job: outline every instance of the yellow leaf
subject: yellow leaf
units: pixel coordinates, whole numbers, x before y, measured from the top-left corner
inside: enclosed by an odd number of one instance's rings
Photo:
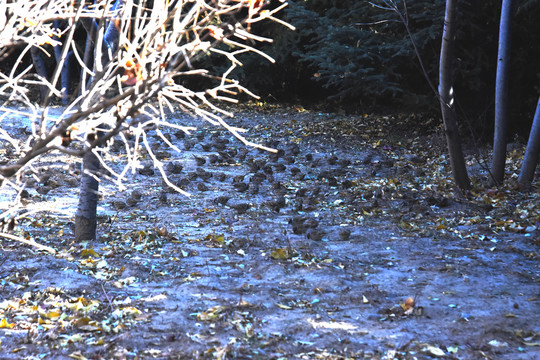
[[[69,355],[70,358],[78,360],[87,360],[87,358],[78,351],[75,352]]]
[[[405,303],[401,303],[400,305],[405,312],[407,312],[413,308],[414,308],[415,304],[414,298],[410,297],[406,299]]]
[[[208,234],[205,238],[206,241],[213,241],[221,244],[224,243],[225,239],[224,234]]]
[[[123,318],[124,317],[129,317],[133,318],[137,316],[142,314],[142,312],[136,308],[134,307],[126,307],[121,310]]]
[[[59,317],[60,317],[61,313],[57,308],[56,310],[52,310],[48,312],[43,313],[40,315],[48,319],[55,319]]]
[[[279,260],[283,260],[290,259],[292,256],[290,250],[289,252],[289,248],[279,248],[272,251],[271,250],[270,256],[272,259]]]
[[[84,304],[82,302],[80,298],[78,301],[70,303],[67,303],[65,306],[69,309],[73,311],[79,311],[84,308]]]
[[[93,257],[99,257],[99,255],[92,249],[85,249],[81,251],[81,257],[85,258],[88,257],[92,256]]]
[[[277,302],[277,306],[281,308],[282,309],[288,310],[292,310],[293,308],[290,306],[278,303]]]
[[[98,322],[94,321],[87,317],[84,317],[79,319],[73,324],[80,330],[89,331],[100,331],[101,329]]]
[[[8,323],[6,319],[4,318],[3,317],[1,321],[0,319],[0,328],[6,328],[10,329],[14,327],[15,327],[15,323]]]
[[[225,315],[221,314],[228,308],[225,306],[215,306],[210,308],[206,311],[198,314],[197,319],[201,321],[212,321],[220,319]]]

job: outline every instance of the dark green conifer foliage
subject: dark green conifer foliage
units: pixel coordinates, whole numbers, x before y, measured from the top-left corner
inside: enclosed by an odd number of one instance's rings
[[[344,0],[339,2],[319,0],[292,3],[287,13],[289,21],[297,27],[298,46],[293,55],[314,70],[314,79],[329,91],[330,97],[342,101],[361,101],[373,104],[380,102],[388,103],[388,98],[397,101],[417,101],[416,97],[418,93],[429,94],[429,89],[418,64],[404,25],[394,13],[377,8],[367,1]],[[407,6],[409,24],[414,40],[422,55],[430,66],[427,70],[435,80],[437,74],[436,61],[442,27],[441,27],[444,11],[444,1],[410,1]]]
[[[257,30],[275,40],[262,49],[276,59],[276,65],[247,54],[243,66],[234,74],[249,88],[263,96],[271,95],[279,100],[330,102],[358,107],[382,106],[414,111],[432,110],[438,114],[438,102],[423,75],[404,25],[395,13],[378,8],[371,4],[383,4],[383,0],[294,0],[290,0],[284,19],[297,27],[294,32],[275,24]],[[468,117],[473,128],[480,130],[478,134],[488,138],[491,126],[496,67],[497,41],[501,1],[497,0],[480,1],[459,1],[458,12],[455,75],[456,100],[459,113]],[[511,92],[517,100],[511,102],[512,123],[533,117],[530,110],[536,103],[540,64],[537,60],[540,56],[540,22],[534,20],[540,16],[540,0],[527,0],[519,4],[515,19],[515,46],[511,49],[520,56],[513,56]],[[396,0],[395,4],[403,11],[406,3],[408,25],[431,80],[436,85],[445,5],[444,0]]]

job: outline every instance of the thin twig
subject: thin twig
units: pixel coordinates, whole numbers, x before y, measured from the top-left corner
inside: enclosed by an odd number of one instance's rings
[[[0,233],[0,237],[20,242],[24,244],[29,245],[35,247],[39,250],[43,250],[51,253],[52,254],[56,254],[56,250],[50,247],[43,245],[39,244],[32,240],[28,240],[21,237],[6,233]]]

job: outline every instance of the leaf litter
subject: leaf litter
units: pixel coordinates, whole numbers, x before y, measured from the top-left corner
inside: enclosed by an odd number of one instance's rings
[[[466,156],[475,183],[472,192],[463,195],[455,192],[439,128],[419,131],[412,130],[435,120],[413,114],[389,116],[353,116],[256,105],[240,109],[232,125],[251,128],[249,138],[280,150],[276,155],[244,147],[226,133],[206,126],[191,137],[177,138],[175,145],[187,151],[166,153],[163,161],[183,165],[172,168],[171,180],[193,195],[189,198],[171,191],[148,171],[135,174],[126,192],[119,192],[113,184],[101,183],[99,240],[78,244],[72,241],[73,216],[49,211],[18,219],[15,235],[56,249],[56,255],[2,238],[0,318],[0,350],[4,359],[68,357],[78,359],[190,358],[315,359],[529,359],[540,355],[538,257],[540,210],[538,191],[520,193],[514,184],[523,153],[516,149],[509,154],[508,185],[501,188],[485,188],[487,173],[478,158]],[[49,174],[56,184],[47,192],[29,189],[29,207],[58,202],[76,204],[73,175],[79,165],[72,161],[71,170],[59,168]],[[57,156],[48,160],[52,163],[63,161]]]

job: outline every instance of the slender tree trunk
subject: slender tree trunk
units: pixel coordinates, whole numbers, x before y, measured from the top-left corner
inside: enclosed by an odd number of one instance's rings
[[[75,241],[81,241],[92,240],[96,239],[97,217],[97,210],[99,183],[98,179],[100,166],[99,158],[91,151],[87,151],[82,160],[82,164],[79,199],[79,202],[75,217]]]
[[[532,126],[528,141],[526,150],[521,170],[518,179],[519,184],[526,188],[529,187],[533,180],[535,171],[540,155],[540,96],[539,98],[537,106]]]
[[[45,79],[48,79],[48,75],[47,73],[46,66],[40,53],[42,51],[36,47],[32,47],[30,50],[31,55],[34,68],[37,74]],[[44,84],[39,86],[40,94],[40,103],[44,101],[44,100],[47,95],[47,88]]]
[[[502,6],[500,22],[499,41],[497,64],[495,99],[495,121],[493,151],[493,156],[491,170],[493,181],[497,184],[502,184],[504,179],[506,156],[507,135],[508,121],[508,91],[509,73],[510,55],[511,33],[512,0],[502,0]]]
[[[444,124],[450,161],[454,179],[459,189],[465,190],[470,188],[470,182],[461,146],[456,114],[454,105],[453,86],[453,77],[454,55],[456,13],[457,0],[447,0],[446,4],[445,19],[441,49],[439,75],[439,94],[442,116]]]
[[[100,165],[99,160],[93,152],[89,150],[83,158],[79,199],[79,203],[75,218],[75,239],[79,241],[96,239],[98,193],[99,185],[98,178]],[[110,60],[109,54],[113,54],[116,50],[118,43],[119,32],[115,21],[110,21],[104,36],[103,50],[108,50],[102,52],[102,66]],[[92,23],[87,23],[87,31],[90,30],[87,37],[84,59],[86,65],[88,60],[92,60],[95,68],[96,57],[92,58],[90,54],[95,53],[95,37],[98,33]],[[113,9],[117,11],[124,2],[121,0],[116,0]],[[97,137],[101,136],[103,133],[98,130]],[[81,76],[81,82],[85,81],[85,76]],[[89,81],[90,85],[94,78],[90,77]],[[81,84],[81,89],[84,89],[85,84]],[[89,138],[88,142],[93,142]]]
[[[61,63],[62,68],[60,76],[61,92],[61,101],[65,106],[68,102],[68,96],[70,79],[69,78],[69,55],[68,55],[62,65]],[[58,45],[54,47],[54,53],[57,63],[61,61],[62,45]],[[54,24],[55,29],[60,30],[60,21],[56,20],[55,19]],[[60,41],[60,39],[55,35],[54,40]],[[65,43],[64,46],[68,46]]]
[[[92,32],[87,34],[87,36],[83,60],[84,64],[89,70],[93,70],[93,66],[94,60],[93,61],[94,47],[95,40],[94,37],[94,31],[93,33],[94,28],[91,28]],[[83,67],[80,74],[79,95],[80,95],[88,89],[87,84],[89,78],[87,73]]]

